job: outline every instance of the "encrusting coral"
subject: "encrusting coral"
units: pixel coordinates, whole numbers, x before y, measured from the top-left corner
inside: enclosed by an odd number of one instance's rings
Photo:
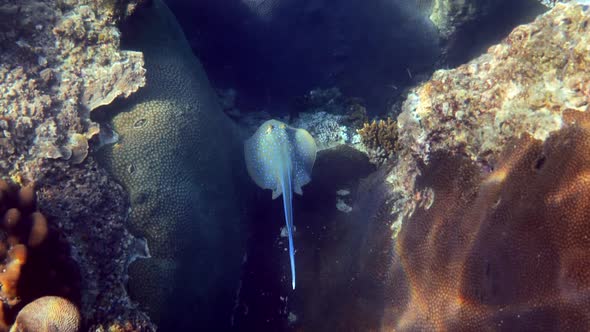
[[[590,100],[590,36],[589,11],[585,5],[573,4],[559,4],[553,9],[530,24],[518,26],[500,44],[490,47],[487,53],[455,69],[435,71],[431,79],[411,92],[397,121],[403,129],[400,133],[401,143],[424,160],[430,151],[443,150],[462,153],[473,159],[483,159],[501,150],[506,141],[525,132],[538,139],[544,140],[550,132],[561,128],[561,113],[568,108],[586,111]]]
[[[418,208],[401,229],[395,247],[396,255],[391,268],[391,281],[388,291],[391,307],[386,310],[385,329],[406,330],[474,330],[493,326],[505,330],[533,329],[538,330],[587,330],[590,326],[590,272],[590,199],[589,173],[590,169],[590,116],[574,111],[565,115],[568,125],[548,138],[544,143],[527,136],[508,143],[492,172],[482,172],[478,164],[464,157],[437,152],[416,182],[418,189],[431,188],[435,195],[431,204]]]
[[[75,164],[82,162],[88,153],[88,140],[98,133],[98,126],[89,119],[90,112],[98,107],[109,103],[119,96],[127,97],[145,84],[142,53],[119,50],[119,33],[115,26],[119,19],[133,11],[136,2],[129,1],[127,7],[123,1],[36,1],[26,0],[0,5],[0,18],[5,14],[9,23],[0,33],[0,93],[4,96],[0,100],[0,171],[11,174],[20,173],[24,178],[34,179],[38,170],[40,159],[63,159]]]
[[[10,332],[78,332],[81,324],[81,320],[79,312],[76,306],[72,303],[64,298],[53,296],[44,296],[28,304],[18,313],[14,325],[11,327]]]
[[[90,153],[98,136],[99,126],[89,118],[92,111],[118,97],[125,98],[145,84],[142,53],[135,51],[125,51],[120,48],[120,32],[117,25],[131,14],[142,0],[61,0],[11,0],[0,3],[0,118],[0,177],[13,179],[19,183],[35,182],[36,202],[49,222],[48,237],[39,247],[45,247],[52,233],[62,235],[76,253],[75,257],[84,281],[81,299],[77,299],[84,322],[95,329],[114,324],[131,322],[133,326],[151,330],[149,320],[129,299],[124,287],[127,265],[132,258],[137,256],[136,241],[125,228],[128,208],[128,200],[125,191],[97,165]],[[54,273],[51,259],[33,258],[42,255],[40,250],[27,250],[27,260],[21,276],[36,285],[46,284],[34,280],[31,274],[23,273],[38,261]],[[34,226],[39,232],[43,232],[42,222],[37,221]],[[22,244],[33,245],[41,238],[36,237]],[[21,295],[23,305],[28,295]],[[73,282],[71,289],[79,288]]]

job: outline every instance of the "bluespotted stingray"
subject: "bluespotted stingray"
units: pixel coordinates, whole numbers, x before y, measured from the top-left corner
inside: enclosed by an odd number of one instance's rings
[[[305,130],[291,127],[277,120],[268,120],[259,127],[253,136],[245,141],[245,157],[248,173],[255,183],[261,188],[273,190],[271,198],[275,199],[283,193],[283,200],[284,212],[289,241],[289,249],[293,289],[295,289],[295,265],[294,256],[293,231],[292,192],[302,195],[302,186],[310,182],[312,169],[315,161],[317,149],[315,141],[311,135]]]

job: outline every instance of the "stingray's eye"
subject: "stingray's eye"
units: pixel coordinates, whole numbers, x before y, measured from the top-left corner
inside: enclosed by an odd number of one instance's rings
[[[285,129],[286,127],[286,125],[284,124],[280,124],[279,128],[280,126],[280,129]]]
[[[270,134],[274,128],[274,127],[273,125],[269,125],[266,130],[265,132],[268,134]]]

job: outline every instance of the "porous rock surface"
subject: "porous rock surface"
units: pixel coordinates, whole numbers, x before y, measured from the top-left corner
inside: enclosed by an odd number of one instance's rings
[[[492,165],[508,140],[526,133],[539,140],[545,140],[550,133],[563,127],[562,115],[565,110],[587,111],[590,103],[590,14],[587,5],[571,4],[557,4],[555,8],[531,23],[517,27],[499,44],[490,47],[487,53],[455,69],[436,71],[430,80],[419,86],[410,93],[398,118],[398,137],[401,150],[396,167],[390,174],[389,181],[404,192],[403,196],[409,199],[414,193],[412,176],[400,176],[404,174],[417,174],[416,167],[418,161],[427,163],[432,153],[443,150],[455,154],[461,154],[487,168]]]
[[[105,171],[98,168],[93,158],[87,155],[93,144],[89,142],[99,132],[98,125],[90,120],[90,112],[99,106],[109,103],[118,96],[126,97],[144,85],[143,56],[138,52],[121,51],[119,47],[120,34],[116,25],[134,11],[138,1],[87,1],[83,0],[45,1],[8,1],[0,3],[0,157],[0,175],[19,184],[35,183],[38,206],[51,222],[50,226],[66,237],[72,248],[72,255],[80,266],[82,285],[81,313],[83,326],[95,325],[98,329],[125,323],[138,328],[149,329],[151,325],[146,316],[134,307],[124,290],[125,267],[134,254],[135,241],[125,229],[125,220],[128,204],[124,190],[109,177]]]
[[[83,161],[88,153],[88,140],[98,133],[98,126],[89,119],[89,112],[101,105],[108,104],[117,96],[127,96],[145,84],[142,53],[119,50],[119,32],[116,25],[121,16],[127,15],[134,5],[116,1],[8,1],[0,5],[0,16],[3,27],[0,33],[0,92],[4,98],[0,98],[1,129],[0,170],[4,173],[18,173],[23,177],[33,180],[42,159],[62,159],[77,163]]]
[[[587,329],[590,323],[588,289],[590,281],[586,272],[587,253],[586,160],[588,153],[588,109],[590,101],[590,8],[584,3],[555,4],[553,9],[530,24],[519,26],[500,44],[490,47],[487,53],[455,69],[436,71],[430,80],[418,87],[410,94],[398,119],[400,150],[387,177],[395,198],[389,216],[381,218],[391,229],[392,257],[378,266],[379,271],[387,271],[377,278],[385,284],[383,305],[378,328],[385,330],[445,329],[456,330],[493,327],[511,329]]]

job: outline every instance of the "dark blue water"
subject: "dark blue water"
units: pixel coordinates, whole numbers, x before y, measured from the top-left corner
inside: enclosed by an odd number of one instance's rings
[[[436,31],[428,19],[404,5],[404,1],[376,1],[368,2],[335,0],[273,1],[270,9],[259,9],[253,4],[249,7],[246,2],[237,0],[192,2],[172,0],[168,2],[183,26],[193,49],[207,69],[208,75],[215,85],[236,88],[239,92],[239,101],[242,109],[249,110],[264,107],[284,107],[293,99],[315,88],[326,88],[337,86],[348,96],[363,98],[371,109],[383,110],[396,86],[402,88],[413,81],[407,70],[414,76],[432,71],[440,53],[439,43]]]
[[[245,0],[199,1],[170,0],[166,1],[179,20],[195,53],[203,63],[214,86],[218,88],[235,88],[238,92],[237,106],[243,111],[269,109],[276,112],[293,106],[293,100],[313,89],[338,87],[345,96],[361,98],[371,114],[384,114],[390,105],[402,97],[403,89],[425,79],[437,68],[462,64],[502,38],[516,25],[529,21],[544,8],[536,0],[502,1],[489,14],[458,28],[458,32],[452,41],[441,40],[437,30],[418,4],[429,1],[387,0],[363,1],[333,0]]]

